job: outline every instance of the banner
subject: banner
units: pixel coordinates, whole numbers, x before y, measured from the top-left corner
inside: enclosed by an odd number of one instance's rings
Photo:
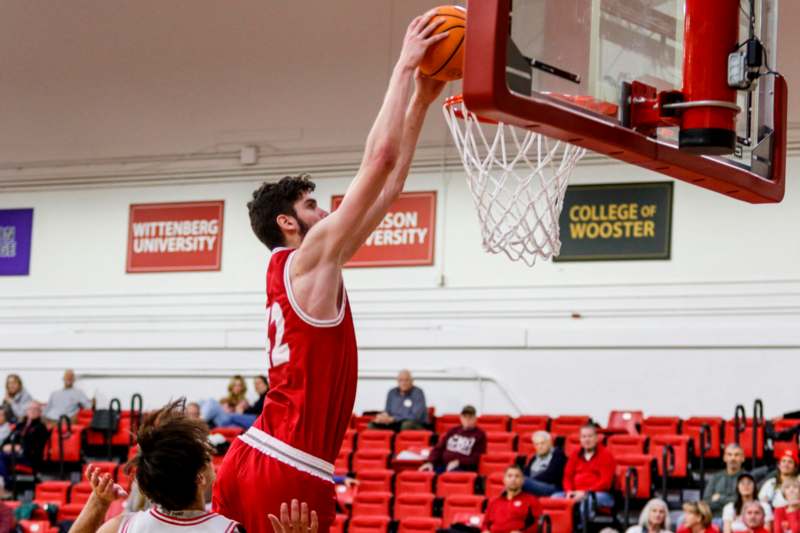
[[[436,191],[402,193],[392,205],[380,224],[344,267],[379,267],[428,266],[434,264],[434,245],[436,210]],[[333,196],[332,201],[332,211],[336,210],[341,203],[343,196]]]
[[[555,261],[648,260],[665,260],[670,258],[673,182],[585,185],[568,187],[559,222],[560,226],[561,252]]]
[[[224,201],[147,204],[130,205],[127,260],[126,272],[130,273],[188,271],[220,271],[223,228]]]
[[[0,275],[7,276],[25,276],[29,275],[32,233],[33,209],[5,209],[0,211]]]

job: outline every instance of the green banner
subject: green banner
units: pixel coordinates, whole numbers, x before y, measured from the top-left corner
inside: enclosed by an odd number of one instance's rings
[[[672,182],[651,183],[584,185],[568,186],[560,221],[561,254],[554,261],[655,260],[670,259],[673,186]]]

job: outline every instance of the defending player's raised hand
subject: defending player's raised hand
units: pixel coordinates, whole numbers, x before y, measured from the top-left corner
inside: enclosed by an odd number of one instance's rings
[[[308,506],[304,501],[301,505],[296,498],[291,501],[291,512],[289,506],[285,503],[281,504],[281,519],[270,513],[269,518],[271,522],[275,533],[317,533],[318,527],[318,519],[315,511],[310,511],[310,520]]]
[[[412,68],[416,68],[421,62],[428,48],[434,44],[446,38],[449,32],[443,32],[436,35],[431,35],[435,29],[446,20],[442,18],[431,23],[431,19],[435,16],[435,11],[431,11],[423,15],[415,18],[409,25],[403,41],[403,46],[398,60],[398,64],[406,65]]]

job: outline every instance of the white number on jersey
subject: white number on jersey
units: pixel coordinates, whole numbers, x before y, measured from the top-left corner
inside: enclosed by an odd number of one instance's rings
[[[268,335],[267,343],[267,350],[270,356],[270,366],[275,367],[289,362],[290,358],[290,350],[288,344],[284,344],[283,340],[285,325],[284,317],[279,303],[275,302],[270,308],[268,326],[275,323],[275,334],[274,345]]]

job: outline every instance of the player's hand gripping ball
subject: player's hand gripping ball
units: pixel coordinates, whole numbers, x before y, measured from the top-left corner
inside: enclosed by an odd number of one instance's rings
[[[428,24],[432,24],[444,18],[444,22],[439,25],[433,33],[434,35],[444,32],[449,32],[448,37],[430,47],[427,51],[419,67],[422,74],[428,77],[443,81],[451,81],[463,78],[464,48],[464,42],[466,26],[466,10],[459,6],[441,6],[434,9],[436,14]]]

